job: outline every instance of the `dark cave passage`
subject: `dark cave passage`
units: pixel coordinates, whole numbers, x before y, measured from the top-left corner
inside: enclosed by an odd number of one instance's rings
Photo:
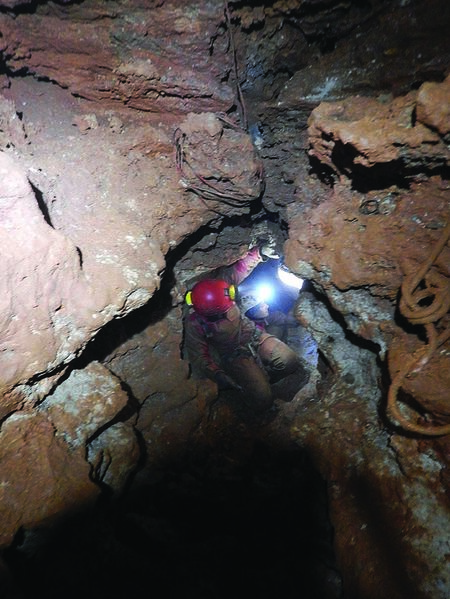
[[[242,437],[233,448],[229,439],[213,450],[192,450],[187,458],[180,463],[168,465],[115,501],[102,500],[91,513],[81,514],[53,530],[44,529],[18,534],[15,544],[6,553],[5,557],[25,596],[76,598],[138,597],[145,593],[153,597],[169,597],[182,596],[194,599],[227,599],[231,597],[290,598],[301,596],[307,599],[341,598],[341,582],[334,563],[332,528],[328,519],[326,485],[305,453],[299,449],[275,451],[263,441],[246,439],[247,447],[242,448]]]

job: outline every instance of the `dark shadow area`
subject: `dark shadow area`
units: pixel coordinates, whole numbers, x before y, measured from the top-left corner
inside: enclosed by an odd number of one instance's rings
[[[53,228],[53,224],[52,224],[49,212],[41,191],[30,182],[29,182],[32,189],[35,195],[38,206],[43,215],[44,219],[47,224]]]
[[[370,168],[356,164],[355,162],[359,154],[358,150],[352,145],[336,141],[332,152],[331,159],[339,172],[344,173],[352,179],[352,188],[362,193],[366,193],[371,190],[382,189],[395,185],[401,188],[409,188],[409,184],[408,177],[412,177],[420,172],[418,169],[416,173],[412,170],[405,167],[402,160],[397,160],[384,163],[378,163]]]
[[[138,598],[143,595],[155,598],[183,597],[189,599],[271,598],[338,599],[342,596],[340,578],[335,568],[332,544],[333,532],[328,518],[326,486],[305,452],[297,448],[276,452],[263,442],[254,440],[243,456],[228,440],[222,447],[194,449],[184,460],[166,466],[118,501],[102,500],[92,511],[71,519],[58,528],[21,532],[4,556],[18,588],[25,597],[104,599],[114,597]]]
[[[316,175],[321,182],[329,187],[333,188],[337,177],[337,173],[329,166],[320,161],[319,159],[314,156],[308,156],[310,166],[309,175]]]
[[[335,169],[323,163],[313,156],[309,156],[310,174],[315,175],[327,186],[332,187],[339,174],[345,174],[352,182],[352,189],[363,194],[376,190],[383,190],[393,186],[403,189],[408,190],[414,180],[425,177],[439,176],[448,181],[450,170],[443,159],[439,158],[432,164],[425,165],[418,161],[415,165],[412,158],[407,165],[405,160],[400,159],[374,165],[369,168],[355,163],[359,153],[353,145],[336,141],[330,157]],[[324,139],[332,140],[329,136],[324,135]]]
[[[16,15],[32,15],[36,13],[40,5],[48,4],[48,0],[31,0],[28,2],[20,3],[12,7],[8,6],[0,6],[0,13],[5,12],[10,14],[12,12]],[[71,5],[79,5],[83,4],[84,0],[55,0],[54,3],[56,6],[63,10],[65,6],[69,7]]]

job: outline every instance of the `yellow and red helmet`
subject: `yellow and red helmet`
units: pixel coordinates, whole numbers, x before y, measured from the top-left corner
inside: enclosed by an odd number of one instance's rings
[[[234,304],[235,296],[235,289],[234,285],[230,284],[223,280],[219,279],[205,279],[195,284],[192,290],[186,294],[186,303],[194,308],[195,311],[202,316],[211,317],[226,313]]]

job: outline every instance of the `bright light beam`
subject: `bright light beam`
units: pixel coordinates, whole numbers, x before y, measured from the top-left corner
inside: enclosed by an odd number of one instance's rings
[[[286,285],[294,288],[298,290],[302,288],[304,281],[293,273],[280,266],[278,269],[278,276],[282,283]]]
[[[256,296],[259,302],[267,302],[273,298],[274,292],[273,287],[270,285],[266,283],[262,283],[257,286],[256,291]]]

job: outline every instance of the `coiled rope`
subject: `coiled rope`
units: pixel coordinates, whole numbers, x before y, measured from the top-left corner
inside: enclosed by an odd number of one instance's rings
[[[405,277],[401,286],[401,298],[399,304],[400,312],[414,325],[424,325],[427,336],[427,344],[413,352],[409,360],[404,363],[393,379],[388,394],[387,411],[389,416],[396,420],[405,430],[430,436],[438,436],[450,434],[450,424],[444,425],[426,425],[411,422],[403,416],[397,404],[397,395],[405,380],[409,375],[419,373],[429,361],[438,348],[450,338],[450,330],[449,326],[438,334],[436,323],[447,314],[450,307],[450,282],[448,278],[431,269],[450,238],[450,223],[448,223],[427,260],[421,265],[417,271]]]

